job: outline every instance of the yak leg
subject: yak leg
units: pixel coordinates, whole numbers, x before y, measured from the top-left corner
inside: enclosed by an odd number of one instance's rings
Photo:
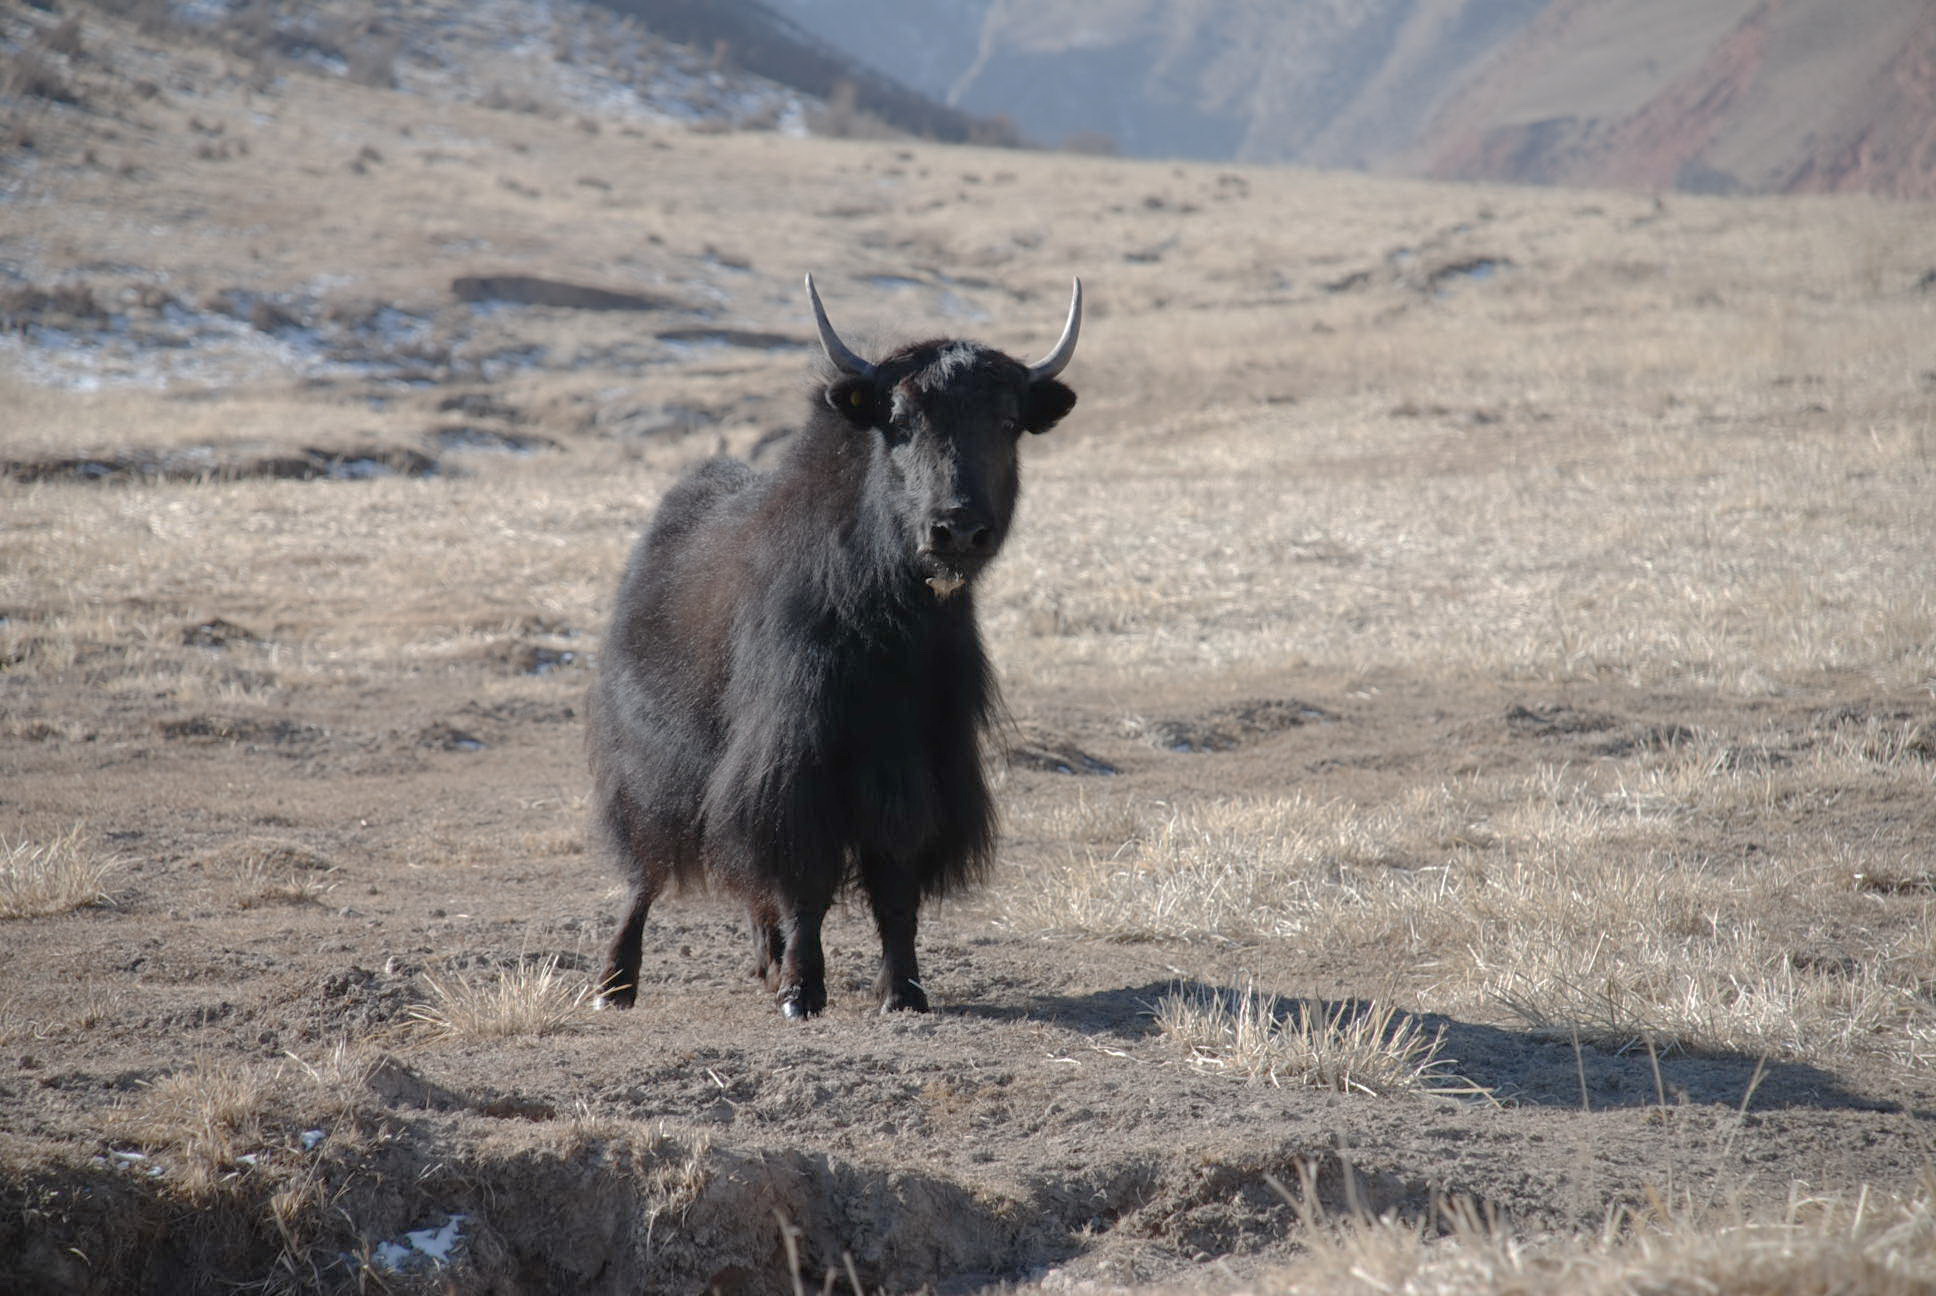
[[[780,1011],[788,1019],[802,1019],[816,1015],[824,1009],[827,1001],[821,927],[831,897],[816,897],[810,900],[795,900],[782,918],[779,929],[784,941],[777,994]]]
[[[749,904],[749,920],[754,948],[754,961],[751,974],[765,983],[770,990],[777,990],[785,951],[785,943],[778,912],[770,900],[760,900]]]
[[[903,1011],[927,1012],[930,1006],[919,979],[916,943],[920,890],[907,870],[885,860],[863,861],[862,876],[879,930],[882,947],[882,968],[876,987],[884,1012]]]
[[[642,934],[649,910],[660,889],[653,881],[643,879],[635,885],[629,909],[610,947],[605,969],[598,983],[598,1001],[600,1005],[615,1008],[631,1008],[635,1002],[641,955]]]

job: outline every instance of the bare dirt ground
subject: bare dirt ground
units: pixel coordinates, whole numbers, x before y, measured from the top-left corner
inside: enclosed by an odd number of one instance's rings
[[[0,919],[0,1251],[8,1290],[777,1291],[798,1280],[872,1290],[1346,1289],[1366,1265],[1312,1277],[1328,1219],[1388,1216],[1444,1252],[1484,1234],[1529,1248],[1595,1245],[1610,1217],[1644,1231],[1873,1201],[1839,1232],[1866,1287],[1926,1291],[1936,1076],[1936,381],[1933,213],[1861,200],[1727,201],[1399,184],[1342,176],[789,138],[404,95],[82,13],[84,58],[50,57],[79,102],[44,101],[6,163],[0,230],[9,329],[0,357],[0,830],[11,876],[103,868],[72,906]],[[580,703],[625,548],[682,465],[783,432],[808,394],[807,268],[855,341],[958,331],[1028,354],[1052,338],[1072,271],[1092,298],[1068,423],[1027,447],[1022,519],[981,604],[1009,703],[1001,871],[986,893],[935,912],[921,944],[933,1015],[883,1019],[870,1006],[875,941],[860,911],[831,923],[828,1015],[789,1025],[748,977],[740,916],[707,896],[669,899],[652,917],[639,1010],[593,1014],[582,1000],[620,899],[584,843]],[[1437,1048],[1382,1079],[1383,1039],[1329,1071],[1295,1055],[1293,1030],[1384,1006]],[[1163,1005],[1234,1009],[1248,988],[1272,1029],[1187,1038]],[[490,992],[553,1010],[541,1023],[493,1037]]]

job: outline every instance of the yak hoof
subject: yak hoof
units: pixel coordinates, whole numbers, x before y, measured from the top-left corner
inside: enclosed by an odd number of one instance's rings
[[[825,993],[815,997],[802,987],[794,987],[782,993],[779,999],[779,1008],[782,1015],[789,1020],[803,1020],[819,1014],[825,1007]]]
[[[896,987],[888,992],[883,999],[881,1011],[885,1014],[902,1011],[925,1013],[930,1011],[929,1002],[924,992],[919,986],[909,982]]]
[[[599,990],[594,1000],[594,1008],[599,1010],[608,1009],[630,1009],[635,1005],[637,991],[635,984],[624,983],[615,985],[606,984]]]

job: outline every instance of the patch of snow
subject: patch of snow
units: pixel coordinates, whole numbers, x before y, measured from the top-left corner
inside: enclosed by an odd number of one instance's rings
[[[302,1147],[306,1150],[312,1150],[322,1143],[327,1137],[327,1131],[319,1128],[303,1131],[300,1137]]]
[[[318,303],[312,298],[279,298],[276,302],[292,320],[265,330],[224,311],[193,308],[172,300],[147,320],[114,313],[90,327],[54,327],[33,323],[0,337],[0,365],[40,385],[80,392],[115,387],[162,389],[181,386],[229,386],[278,372],[305,378],[354,376],[372,381],[422,382],[436,369],[474,369],[488,377],[540,357],[492,354],[471,359],[459,354],[468,338],[460,330],[447,344],[437,338],[437,319],[384,305],[355,320],[310,325],[293,321],[298,316],[318,317]]]
[[[407,1231],[401,1241],[383,1241],[374,1249],[374,1260],[379,1267],[395,1272],[446,1266],[463,1240],[463,1227],[469,1216],[453,1212],[442,1226]]]
[[[104,1156],[94,1157],[95,1163],[114,1169],[142,1173],[150,1177],[161,1177],[166,1173],[164,1167],[154,1162],[144,1153],[128,1150],[111,1150]]]

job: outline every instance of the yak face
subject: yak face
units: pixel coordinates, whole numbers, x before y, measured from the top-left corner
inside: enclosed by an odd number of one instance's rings
[[[1009,529],[1018,494],[1018,441],[1022,431],[1044,432],[1073,408],[1075,393],[1052,377],[1034,378],[1028,367],[997,351],[967,341],[935,341],[901,348],[863,375],[845,374],[827,386],[822,398],[860,434],[878,437],[892,510],[923,580],[943,599],[974,579],[999,551]]]
[[[977,575],[1000,548],[1012,517],[1018,490],[1016,444],[1022,431],[1045,432],[1073,408],[1075,394],[1056,379],[1074,355],[1081,322],[1083,289],[1076,279],[1063,332],[1046,357],[1026,365],[989,348],[967,341],[934,341],[902,348],[877,364],[852,351],[833,328],[809,273],[804,281],[825,355],[839,375],[824,389],[823,400],[857,430],[882,438],[892,510],[913,559],[934,593],[944,600]]]

